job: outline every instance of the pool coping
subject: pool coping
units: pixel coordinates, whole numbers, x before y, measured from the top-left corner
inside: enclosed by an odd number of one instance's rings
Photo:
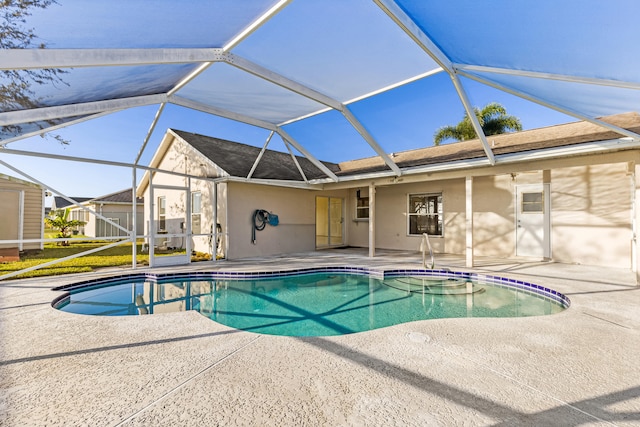
[[[531,295],[541,297],[552,300],[566,309],[572,305],[569,297],[553,289],[530,282],[481,273],[462,271],[453,271],[449,269],[396,269],[384,270],[362,267],[324,266],[271,271],[253,272],[213,271],[198,271],[170,273],[148,272],[117,275],[78,282],[52,288],[53,291],[62,291],[63,294],[55,298],[50,304],[54,308],[73,291],[78,291],[91,286],[104,285],[122,281],[143,279],[156,282],[171,279],[189,279],[193,280],[204,279],[234,279],[247,280],[261,278],[274,278],[321,273],[346,273],[372,276],[379,279],[409,276],[420,277],[454,278],[464,280],[473,280],[506,288],[513,288]]]

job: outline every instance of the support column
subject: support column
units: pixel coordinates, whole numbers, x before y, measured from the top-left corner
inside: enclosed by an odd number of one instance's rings
[[[131,229],[132,241],[132,270],[137,268],[137,204],[136,189],[137,183],[136,170],[135,166],[132,170],[132,225]]]
[[[465,252],[466,256],[466,267],[471,269],[474,265],[473,240],[473,205],[472,203],[473,199],[472,195],[473,191],[473,177],[467,176],[465,179],[465,206],[466,210],[465,212],[466,244],[466,248]]]
[[[154,173],[150,171],[149,176],[149,217],[148,222],[149,226],[147,231],[149,263],[149,267],[154,268],[155,248],[155,213],[155,206],[153,180]]]
[[[372,182],[369,186],[369,257],[372,258],[375,256],[375,214],[376,210],[375,195],[376,191],[375,186]]]
[[[214,183],[210,183],[211,194],[210,198],[211,200],[212,214],[212,229],[211,252],[213,261],[217,261],[217,243],[219,236],[217,228],[218,217],[217,206],[217,200],[218,196],[217,187],[218,186],[217,182],[212,182]]]
[[[635,163],[634,168],[632,184],[633,185],[632,198],[633,198],[632,209],[633,214],[632,221],[632,268],[636,275],[636,285],[640,285],[640,253],[638,241],[638,228],[640,224],[640,164]]]

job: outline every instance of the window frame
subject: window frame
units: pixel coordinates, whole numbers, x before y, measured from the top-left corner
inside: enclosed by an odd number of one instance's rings
[[[435,222],[436,232],[439,228],[439,233],[435,234],[427,232],[430,237],[444,237],[444,198],[442,192],[427,192],[425,193],[408,193],[407,196],[407,236],[422,236],[424,232],[418,232],[412,233],[412,218],[427,217],[435,218]],[[428,210],[429,198],[435,198],[435,205],[434,212],[427,212],[423,213],[411,212],[411,199],[415,197],[425,197],[425,210]],[[428,228],[431,225],[427,224],[423,226]],[[417,227],[419,225],[416,219],[415,223]]]
[[[197,235],[202,233],[202,195],[200,191],[192,192],[191,193],[191,234]],[[197,212],[194,206],[194,201],[195,197],[196,195],[199,200]],[[198,218],[198,230],[195,229],[194,224],[194,218]]]
[[[157,232],[166,232],[166,196],[157,196]]]
[[[355,221],[368,221],[370,217],[370,210],[369,199],[368,192],[365,196],[361,196],[360,190],[356,191],[355,206]],[[362,201],[366,200],[366,206],[360,206],[361,199]],[[363,212],[366,211],[366,216],[359,216],[360,212]]]
[[[544,199],[544,192],[536,191],[530,191],[526,192],[521,192],[521,197],[520,210],[521,214],[542,214],[545,212]],[[528,198],[525,196],[530,196],[535,195],[535,200],[525,200]]]

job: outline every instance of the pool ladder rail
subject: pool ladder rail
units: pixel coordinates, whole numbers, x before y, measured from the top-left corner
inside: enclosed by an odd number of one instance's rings
[[[427,233],[423,233],[423,235],[420,246],[420,250],[422,253],[422,263],[424,269],[435,269],[435,261],[433,252],[432,247],[430,243],[429,237]],[[426,252],[428,249],[430,260],[430,264],[428,268],[427,264],[427,259]]]

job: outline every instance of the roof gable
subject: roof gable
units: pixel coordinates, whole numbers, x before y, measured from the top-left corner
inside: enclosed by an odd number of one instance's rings
[[[231,176],[246,178],[250,172],[261,151],[261,148],[222,139],[171,129],[177,135],[203,155]],[[262,156],[251,178],[262,179],[287,180],[299,181],[303,180],[290,154],[267,149]],[[305,157],[295,156],[307,179],[315,179],[327,177]],[[334,172],[339,170],[337,163],[321,162]]]

